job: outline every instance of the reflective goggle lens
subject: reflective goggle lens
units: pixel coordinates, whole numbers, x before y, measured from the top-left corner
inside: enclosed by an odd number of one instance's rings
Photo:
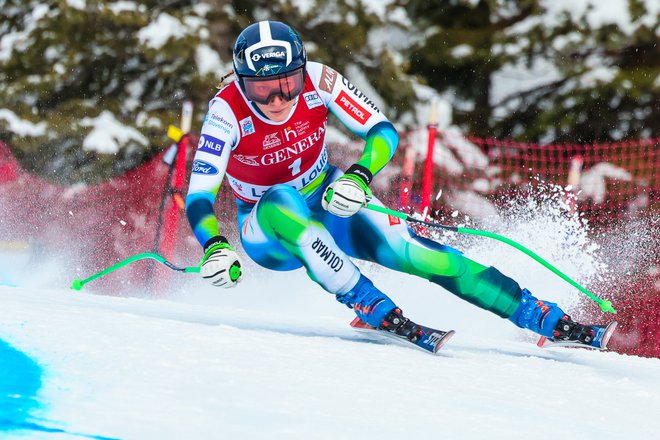
[[[303,91],[304,85],[304,66],[293,71],[274,76],[264,77],[243,77],[244,91],[247,98],[252,101],[266,105],[276,96],[280,96],[285,100],[289,101],[295,98]]]

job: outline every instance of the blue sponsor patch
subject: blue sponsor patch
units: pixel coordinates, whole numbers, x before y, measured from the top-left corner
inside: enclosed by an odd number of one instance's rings
[[[214,175],[219,173],[219,171],[216,167],[209,163],[198,159],[196,159],[193,163],[192,169],[192,173],[196,174],[209,175]]]
[[[197,148],[199,152],[200,151],[208,153],[219,156],[221,155],[224,147],[225,146],[225,142],[214,137],[205,134],[200,136]]]

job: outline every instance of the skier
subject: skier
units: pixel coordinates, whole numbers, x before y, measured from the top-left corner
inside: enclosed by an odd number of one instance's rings
[[[358,270],[350,258],[370,261],[392,269],[423,277],[471,303],[553,340],[564,340],[604,348],[604,327],[577,324],[554,303],[539,300],[516,282],[493,267],[486,267],[463,256],[459,251],[419,236],[397,219],[362,208],[366,202],[383,206],[368,188],[372,178],[391,160],[398,143],[397,131],[372,100],[339,73],[328,66],[307,60],[302,40],[291,26],[275,21],[262,21],[248,26],[239,34],[233,50],[234,81],[221,89],[210,102],[195,155],[186,202],[187,218],[204,251],[200,274],[215,286],[234,287],[242,278],[240,257],[222,234],[212,205],[225,175],[236,198],[241,243],[246,254],[259,265],[277,271],[293,270],[304,266],[310,278],[354,311],[360,320],[372,327],[389,331],[414,343],[421,337],[420,326],[405,317],[393,301]],[[325,137],[328,112],[332,112],[346,127],[366,142],[358,161],[343,172],[328,162]]]

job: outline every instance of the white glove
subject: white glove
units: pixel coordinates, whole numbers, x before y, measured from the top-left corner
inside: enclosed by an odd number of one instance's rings
[[[371,181],[371,173],[365,168],[358,165],[354,165],[349,168],[345,174],[326,187],[322,199],[322,207],[329,212],[337,216],[345,218],[352,216],[356,213],[367,203],[371,200],[372,194],[367,184]]]
[[[228,288],[233,287],[242,279],[242,274],[240,258],[224,237],[218,236],[209,240],[205,246],[205,254],[200,269],[200,273],[203,278],[215,286]]]

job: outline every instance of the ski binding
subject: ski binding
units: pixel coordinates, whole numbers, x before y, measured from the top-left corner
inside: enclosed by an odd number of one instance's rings
[[[374,334],[381,337],[387,338],[401,345],[409,347],[415,347],[432,354],[436,354],[440,349],[455,333],[453,330],[445,331],[435,329],[417,324],[421,329],[422,333],[422,337],[415,342],[412,341],[391,331],[376,328],[368,325],[357,317],[349,324],[354,328],[365,333]]]
[[[610,339],[617,326],[617,321],[613,321],[606,326],[592,326],[598,329],[594,341],[600,345],[589,345],[576,340],[554,340],[545,336],[541,336],[536,346],[543,348],[552,347],[558,347],[562,346],[567,347],[575,347],[600,350],[606,350]]]

